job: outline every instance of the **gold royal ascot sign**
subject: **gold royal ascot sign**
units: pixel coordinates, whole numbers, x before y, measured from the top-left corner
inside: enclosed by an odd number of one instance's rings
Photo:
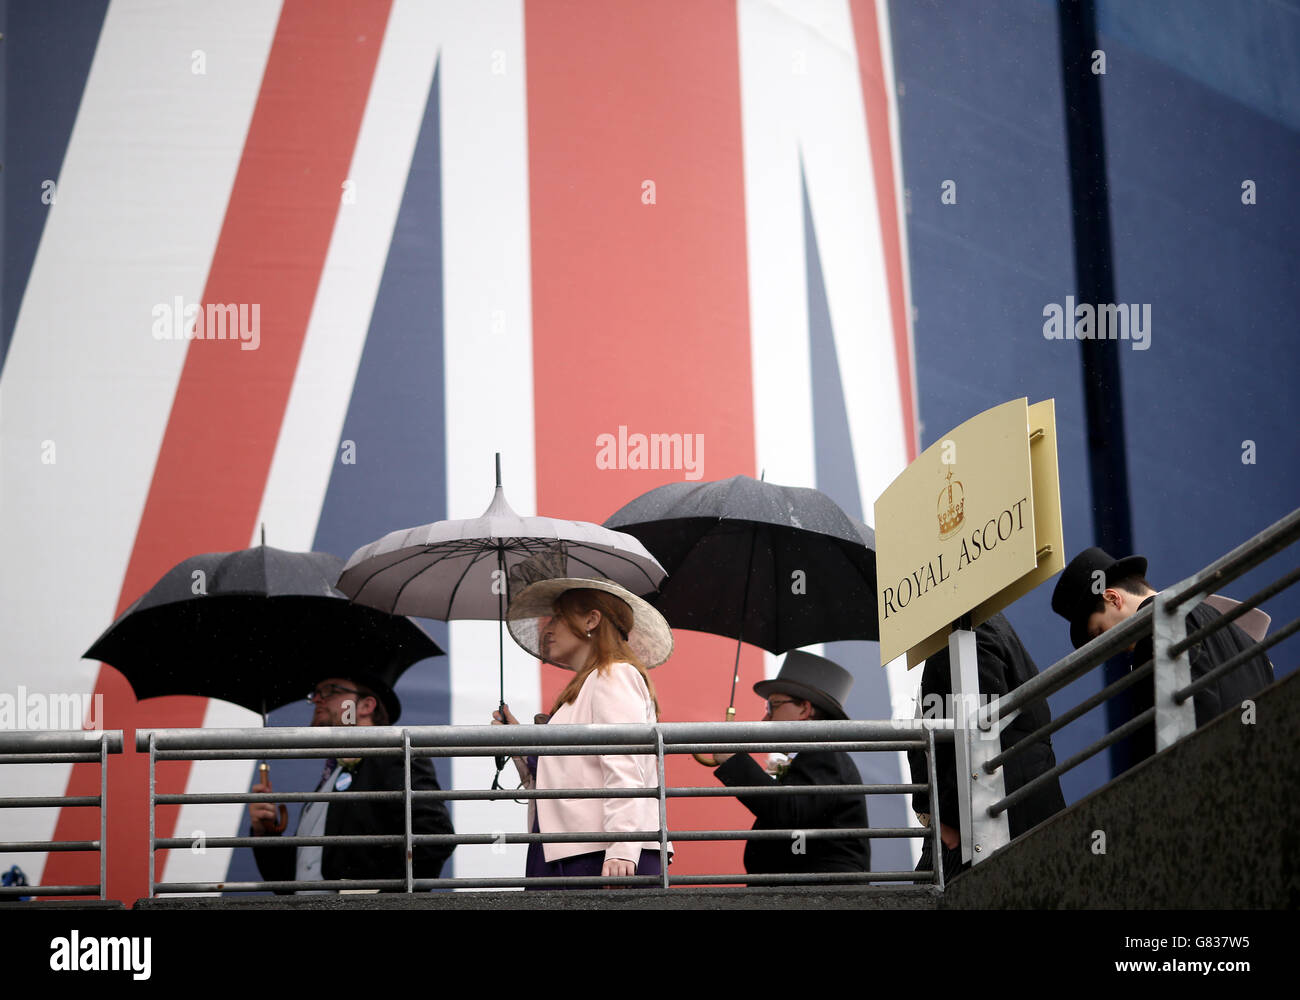
[[[1029,405],[1026,397],[999,405],[968,420],[937,441],[906,468],[876,501],[877,591],[882,665],[907,652],[909,669],[945,646],[953,622],[970,611],[974,627],[1064,568],[1054,400]]]

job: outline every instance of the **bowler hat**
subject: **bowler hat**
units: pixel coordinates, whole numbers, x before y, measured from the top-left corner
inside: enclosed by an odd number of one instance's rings
[[[1090,641],[1087,632],[1088,620],[1095,611],[1103,592],[1115,582],[1135,576],[1144,577],[1148,563],[1145,557],[1134,555],[1116,560],[1099,547],[1091,547],[1078,554],[1065,568],[1054,590],[1051,602],[1052,609],[1070,623],[1070,638],[1076,650]]]
[[[774,693],[784,693],[810,702],[820,708],[833,719],[848,719],[843,705],[853,684],[853,677],[849,672],[829,659],[799,650],[794,650],[787,654],[775,678],[757,683],[752,689],[761,697],[767,698]]]

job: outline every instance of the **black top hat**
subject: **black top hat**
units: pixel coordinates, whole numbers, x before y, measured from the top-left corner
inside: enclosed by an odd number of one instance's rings
[[[1052,609],[1070,623],[1070,638],[1076,649],[1088,643],[1087,625],[1105,589],[1115,582],[1134,576],[1145,577],[1148,563],[1145,557],[1135,555],[1116,560],[1099,547],[1091,547],[1078,554],[1065,568],[1054,590],[1051,603]]]
[[[395,724],[400,716],[401,710],[401,703],[393,688],[401,669],[377,669],[357,669],[340,671],[337,676],[370,689],[384,706],[387,712],[389,724]],[[392,675],[391,681],[387,678]]]
[[[843,706],[853,683],[853,677],[849,672],[829,659],[799,650],[793,650],[786,655],[776,678],[759,682],[752,688],[760,697],[767,698],[774,693],[785,693],[818,706],[832,718],[843,720],[848,718]]]

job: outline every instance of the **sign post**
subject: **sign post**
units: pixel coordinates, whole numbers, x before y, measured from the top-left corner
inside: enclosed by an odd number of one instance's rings
[[[990,816],[988,807],[1004,796],[1001,770],[989,774],[983,765],[1001,750],[1000,732],[1012,718],[996,718],[992,731],[980,731],[975,723],[981,699],[975,627],[1064,567],[1053,400],[1031,405],[1021,397],[974,416],[934,443],[898,476],[875,503],[879,619],[882,666],[905,654],[910,669],[948,645],[951,669],[952,703],[947,712],[954,720],[959,816],[961,847],[963,861],[977,863],[1009,841],[1006,812]]]

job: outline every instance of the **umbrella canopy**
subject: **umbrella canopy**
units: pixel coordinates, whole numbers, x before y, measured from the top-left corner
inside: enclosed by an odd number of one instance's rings
[[[607,578],[639,596],[654,590],[665,576],[664,569],[636,538],[589,522],[517,515],[506,501],[501,484],[500,455],[496,456],[496,488],[491,502],[481,518],[446,520],[391,533],[353,553],[338,581],[339,588],[357,602],[397,614],[411,614],[443,620],[496,620],[499,625],[499,666],[500,698],[504,705],[504,619],[509,598],[528,584],[547,577]]]
[[[352,603],[332,585],[344,564],[337,556],[319,552],[291,552],[263,545],[247,550],[196,555],[177,564],[122,614],[84,655],[113,665],[126,677],[138,698],[186,694],[218,698],[264,713],[304,697],[320,679],[364,670],[390,683],[411,664],[443,652],[415,622]]]
[[[491,503],[481,518],[449,520],[393,532],[359,550],[349,559],[338,581],[338,588],[358,602],[398,614],[411,614],[442,620],[501,620],[521,563],[543,559],[551,564],[548,576],[604,577],[640,596],[653,591],[666,574],[662,566],[635,537],[591,523],[540,517],[521,517],[509,507],[499,482]]]
[[[649,599],[674,627],[733,637],[776,653],[820,642],[879,638],[876,604],[874,531],[851,518],[827,496],[816,489],[782,486],[742,476],[712,482],[667,484],[640,496],[608,518],[604,525],[639,537],[670,573],[659,594]]]

